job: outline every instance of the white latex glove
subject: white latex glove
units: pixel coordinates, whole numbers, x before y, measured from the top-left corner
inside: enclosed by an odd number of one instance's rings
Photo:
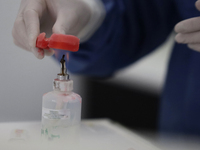
[[[175,40],[179,43],[187,44],[189,48],[200,52],[200,17],[194,17],[180,22],[175,26],[175,30],[178,34],[176,35]],[[195,4],[196,8],[200,11],[200,0],[197,0]]]
[[[14,25],[12,33],[15,44],[20,47],[24,49],[33,53],[36,57],[40,59],[44,58],[45,54],[49,56],[53,55],[54,53],[53,49],[47,50],[38,50],[35,46],[37,37],[41,31],[39,30],[43,27],[44,28],[52,28],[52,33],[65,34],[69,34],[77,36],[81,39],[88,39],[100,24],[104,17],[105,13],[104,8],[102,4],[99,0],[22,0],[18,14],[16,19]],[[50,24],[53,19],[53,25]]]

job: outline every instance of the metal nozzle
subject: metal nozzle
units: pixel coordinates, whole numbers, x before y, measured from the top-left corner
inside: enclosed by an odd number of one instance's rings
[[[68,76],[67,71],[65,63],[65,58],[64,60],[65,56],[64,54],[60,61],[61,65],[61,71],[57,76],[59,80],[64,80],[69,79],[69,74]]]
[[[60,74],[64,76],[66,74],[66,70],[65,59],[64,60],[65,55],[64,54],[61,60],[60,59],[61,67],[61,73]]]

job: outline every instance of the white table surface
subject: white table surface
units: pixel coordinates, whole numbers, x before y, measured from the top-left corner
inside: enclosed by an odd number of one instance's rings
[[[98,120],[85,120],[81,122],[80,141],[79,149],[74,150],[200,150],[200,137],[176,136],[171,135],[160,137],[154,133],[142,132],[141,131],[136,133],[127,129],[124,127],[107,119],[102,119]],[[50,145],[45,145],[41,144],[40,137],[40,132],[41,126],[40,122],[11,122],[9,123],[0,123],[0,150],[71,150],[69,145],[64,144],[57,145],[54,143]],[[25,141],[15,141],[10,142],[10,140],[13,136],[13,130],[17,130],[15,129],[20,129],[27,132],[27,136]]]
[[[106,119],[102,119],[100,120],[86,120],[81,122],[81,127],[80,146],[80,150],[160,150],[151,143],[129,130],[121,126]],[[58,149],[66,150],[70,149],[65,147],[67,146],[63,143],[62,145],[42,145],[40,142],[40,130],[41,126],[40,122],[12,122],[8,123],[0,123],[0,134],[1,132],[0,140],[0,150],[36,150],[41,150],[45,149],[46,150],[52,149],[60,150]],[[12,136],[13,130],[17,130],[15,129],[20,129],[27,132],[28,137],[25,141],[21,141],[9,142]]]

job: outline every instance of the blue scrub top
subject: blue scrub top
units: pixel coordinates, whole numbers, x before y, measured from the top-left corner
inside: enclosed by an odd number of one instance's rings
[[[69,70],[73,73],[81,74],[89,76],[104,77],[112,76],[118,69],[125,67],[141,58],[157,48],[161,44],[165,41],[169,34],[173,29],[176,23],[182,20],[197,16],[200,16],[200,12],[196,10],[195,5],[196,0],[102,0],[106,9],[106,17],[102,25],[88,41],[80,45],[80,50],[76,53],[70,53],[70,60],[67,65]],[[171,132],[175,133],[200,135],[200,119],[197,117],[200,116],[200,53],[190,50],[187,45],[175,44],[168,67],[168,72],[161,100],[159,127],[161,132]],[[59,51],[58,59],[61,58],[64,51]]]

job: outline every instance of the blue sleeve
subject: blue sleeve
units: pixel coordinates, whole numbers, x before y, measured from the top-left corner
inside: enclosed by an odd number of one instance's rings
[[[70,59],[68,65],[68,69],[73,73],[86,75],[91,76],[100,77],[104,77],[111,76],[115,71],[128,65],[136,61],[142,57],[149,53],[165,41],[170,32],[172,31],[175,24],[180,21],[180,17],[175,4],[173,0],[102,0],[105,6],[106,10],[106,17],[102,25],[88,41],[80,45],[80,50],[75,53],[70,53]]]
[[[174,2],[180,17],[181,17],[181,20],[184,20],[189,18],[196,17],[200,15],[200,13],[195,7],[195,2],[198,0],[175,0]]]

